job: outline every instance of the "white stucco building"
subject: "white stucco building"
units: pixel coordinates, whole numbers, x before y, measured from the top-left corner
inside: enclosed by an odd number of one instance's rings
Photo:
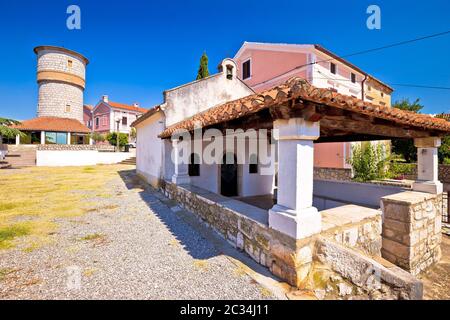
[[[416,275],[440,259],[440,228],[442,201],[442,185],[438,180],[437,150],[440,144],[440,137],[450,131],[450,125],[447,121],[374,104],[328,89],[314,87],[304,79],[296,77],[256,94],[236,76],[236,63],[226,58],[220,65],[218,74],[164,92],[164,102],[149,111],[132,124],[137,130],[137,173],[149,183],[159,189],[185,209],[196,214],[237,248],[245,251],[253,259],[292,285],[302,287],[314,270],[313,261],[322,260],[326,265],[358,287],[366,287],[360,279],[348,278],[348,269],[357,273],[361,262],[370,273],[381,272],[382,281],[388,284],[390,297],[400,297],[399,290],[414,300],[422,296],[420,284],[411,274]],[[418,149],[418,180],[410,186],[386,186],[374,184],[324,180],[316,181],[314,174],[314,147],[320,143],[384,140],[394,138],[413,138]],[[426,223],[418,227],[409,218],[414,209],[428,211]],[[378,261],[383,258],[408,271],[388,269]],[[396,218],[402,220],[407,232],[396,230],[389,233],[382,233],[397,226]],[[422,244],[404,241],[425,233]],[[398,281],[405,283],[404,288],[398,289]],[[417,250],[421,245],[425,251]]]

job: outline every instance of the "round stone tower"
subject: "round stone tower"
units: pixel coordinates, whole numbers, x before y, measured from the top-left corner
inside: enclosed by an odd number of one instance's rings
[[[87,58],[78,53],[64,48],[51,46],[40,46],[33,49],[37,56],[37,80],[39,88],[38,107],[37,113],[38,117],[50,117],[69,118],[76,119],[83,123],[83,98],[85,86],[85,73],[86,67],[89,62]]]

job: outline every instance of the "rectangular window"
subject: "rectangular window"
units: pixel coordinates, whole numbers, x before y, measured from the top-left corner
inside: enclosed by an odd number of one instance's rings
[[[68,68],[72,68],[73,64],[73,61],[72,60],[68,60]]]
[[[242,64],[242,79],[244,80],[250,78],[251,74],[251,63],[249,59]]]
[[[107,117],[106,116],[102,116],[102,125],[107,125]]]
[[[356,83],[356,75],[353,73],[351,73],[351,81],[352,83]]]
[[[330,63],[330,71],[332,74],[336,74],[336,64],[332,63]]]
[[[127,119],[128,121],[127,117],[122,117],[122,125],[126,126],[127,124]]]
[[[99,119],[97,116],[95,119],[95,126],[98,127],[99,127]]]
[[[67,104],[65,108],[65,112],[68,113],[72,112],[71,111],[71,107],[70,104]]]
[[[46,132],[45,135],[45,143],[48,144],[67,144],[67,133],[61,132]]]

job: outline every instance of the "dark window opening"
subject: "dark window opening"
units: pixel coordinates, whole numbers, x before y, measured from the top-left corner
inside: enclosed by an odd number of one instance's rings
[[[190,162],[188,166],[188,172],[189,176],[200,176],[200,159],[198,155],[194,153],[192,153],[190,158]]]
[[[242,66],[243,69],[242,73],[242,77],[244,80],[248,78],[250,78],[251,74],[251,63],[249,59],[248,61],[244,62]]]
[[[332,63],[330,63],[330,71],[332,74],[336,74],[336,64]]]
[[[128,121],[127,117],[122,117],[122,125],[127,125],[127,119]]]
[[[257,174],[258,172],[258,159],[256,155],[252,154],[250,157],[249,172],[249,174]]]
[[[351,73],[351,81],[352,83],[356,83],[356,75],[353,73]]]
[[[99,118],[97,118],[99,117],[95,118],[95,126],[98,127],[99,127]]]

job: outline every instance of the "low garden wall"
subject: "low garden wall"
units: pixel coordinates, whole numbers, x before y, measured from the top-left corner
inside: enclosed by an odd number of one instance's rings
[[[330,268],[329,272],[340,275],[366,295],[374,290],[351,275],[358,273],[358,267],[363,266],[367,268],[362,271],[369,271],[368,266],[375,270],[381,270],[383,286],[375,289],[378,295],[383,295],[395,299],[421,299],[421,293],[420,283],[404,271],[395,267],[388,270],[370,257],[381,257],[381,212],[365,208],[360,210],[371,210],[362,220],[357,211],[357,206],[350,207],[344,219],[338,216],[333,216],[333,212],[324,213],[323,224],[324,230],[321,234],[300,240],[296,240],[268,227],[267,211],[251,206],[242,202],[213,193],[191,185],[178,186],[165,180],[161,187],[162,192],[169,198],[175,200],[179,206],[195,214],[200,221],[213,229],[234,247],[244,251],[256,262],[270,269],[273,274],[286,281],[293,286],[300,288],[322,286],[333,286],[332,276],[322,276],[323,264]],[[338,257],[341,265],[332,264],[332,256],[338,251],[326,249],[323,240],[339,248],[347,246],[345,259]],[[344,270],[353,270],[350,274]],[[342,212],[348,209],[339,208]],[[320,276],[320,284],[316,283]],[[331,245],[325,245],[328,249]]]
[[[61,148],[60,150],[54,149],[48,150],[44,148],[39,148],[36,152],[36,166],[85,166],[101,164],[114,164],[130,158],[135,155],[131,153],[117,152],[103,152],[96,149],[95,146],[85,146],[81,147],[73,146],[70,148]]]
[[[349,168],[332,168],[314,167],[314,179],[327,180],[349,181],[353,180],[352,179],[352,170]]]

